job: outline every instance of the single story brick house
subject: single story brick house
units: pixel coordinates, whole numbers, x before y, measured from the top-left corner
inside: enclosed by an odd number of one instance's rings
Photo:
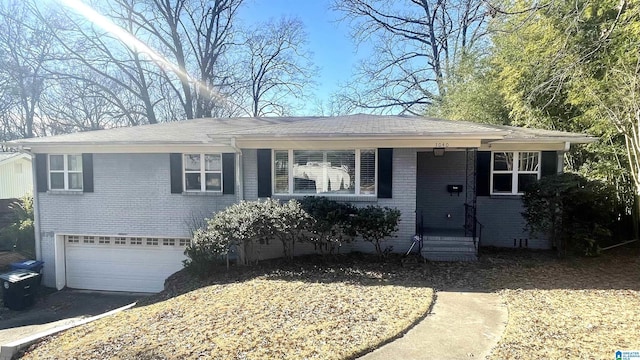
[[[34,161],[37,257],[45,262],[43,283],[47,286],[120,291],[160,292],[167,276],[181,268],[193,223],[236,202],[271,197],[285,199],[320,195],[362,206],[372,204],[397,208],[402,212],[398,236],[386,242],[397,252],[406,252],[416,231],[425,235],[424,255],[431,259],[458,259],[475,258],[478,244],[506,247],[550,248],[551,244],[545,239],[532,239],[523,229],[521,194],[526,185],[543,176],[562,172],[563,156],[572,144],[595,141],[583,134],[499,126],[412,116],[382,116],[358,114],[338,117],[306,117],[201,119],[12,141],[8,145],[33,155]],[[277,244],[260,249],[260,257],[267,258],[281,255]],[[344,250],[373,250],[368,243],[356,242]]]

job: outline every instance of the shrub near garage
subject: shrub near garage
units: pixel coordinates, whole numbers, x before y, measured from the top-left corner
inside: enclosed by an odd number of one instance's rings
[[[313,219],[304,211],[295,199],[283,204],[273,199],[268,199],[263,201],[243,201],[215,214],[212,218],[207,220],[204,228],[195,231],[192,243],[186,248],[185,253],[188,257],[184,262],[185,267],[192,272],[201,275],[207,275],[212,267],[223,260],[234,249],[241,249],[244,263],[248,264],[256,261],[257,247],[263,244],[268,244],[274,239],[280,240],[283,246],[283,255],[287,258],[293,258],[296,242],[305,241],[310,233],[307,229],[313,224]]]

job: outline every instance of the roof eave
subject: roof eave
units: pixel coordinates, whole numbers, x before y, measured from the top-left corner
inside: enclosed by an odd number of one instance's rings
[[[358,134],[342,134],[338,133],[324,134],[286,134],[262,135],[227,134],[240,140],[261,141],[267,141],[277,139],[283,139],[300,141],[307,140],[312,140],[317,141],[322,139],[333,140],[337,139],[346,140],[358,139],[356,140],[396,139],[405,140],[431,138],[438,139],[467,139],[496,140],[503,139],[507,132],[464,133],[440,132],[442,133],[413,133],[399,134],[395,133],[375,134],[368,133]],[[213,138],[219,138],[221,135],[208,135]]]
[[[565,143],[578,144],[593,143],[598,141],[598,138],[586,136],[584,137],[543,137],[521,138],[509,138],[491,141],[488,143],[499,143],[506,144],[511,143],[515,144],[526,143]]]

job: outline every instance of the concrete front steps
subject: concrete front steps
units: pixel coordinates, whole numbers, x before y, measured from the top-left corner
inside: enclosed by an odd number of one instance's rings
[[[423,239],[422,255],[428,260],[433,261],[477,261],[477,250],[472,237],[456,236],[435,236],[425,235]]]

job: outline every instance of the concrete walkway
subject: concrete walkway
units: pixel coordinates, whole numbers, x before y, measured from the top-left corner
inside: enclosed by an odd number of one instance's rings
[[[484,359],[502,336],[507,322],[507,310],[506,305],[502,303],[498,294],[492,293],[458,292],[446,291],[436,293],[436,301],[431,313],[402,337],[360,358],[364,360],[383,360],[396,359],[411,360],[434,359]]]

